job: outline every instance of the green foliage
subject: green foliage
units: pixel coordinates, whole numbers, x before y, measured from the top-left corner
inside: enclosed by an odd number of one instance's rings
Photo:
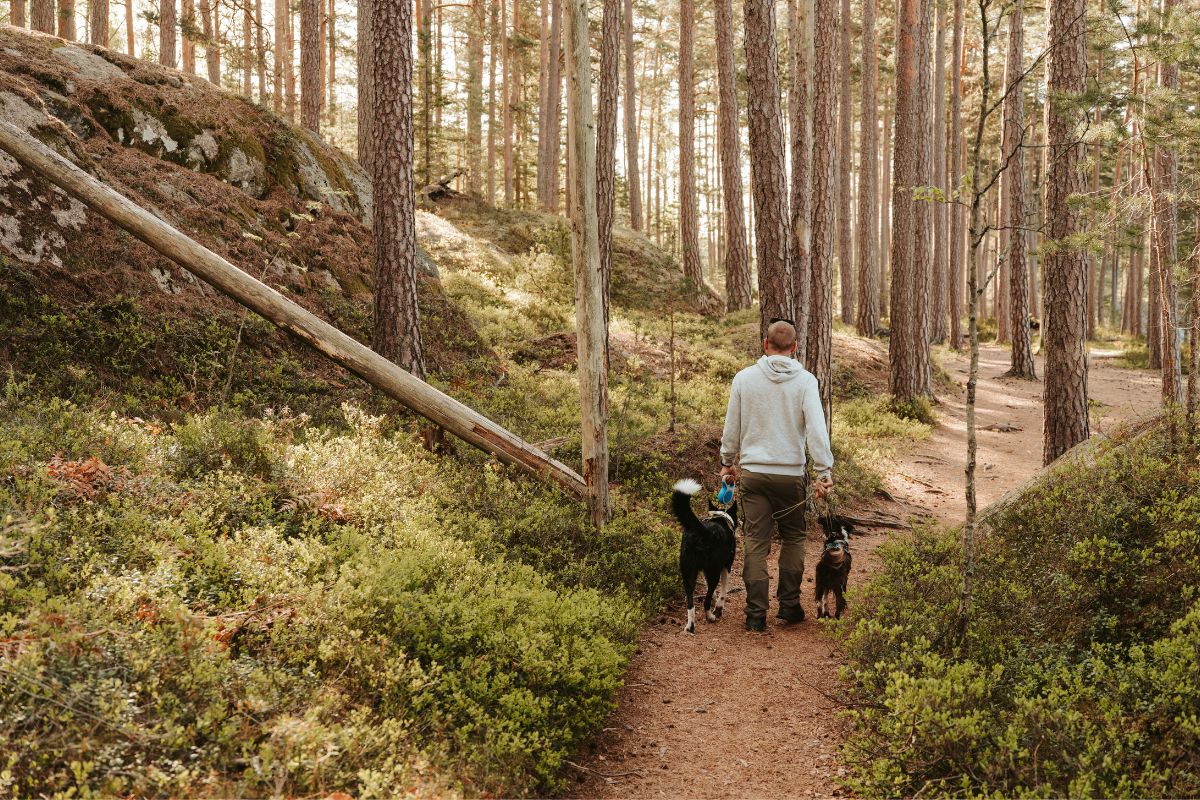
[[[961,550],[958,532],[922,529],[881,549],[884,570],[859,595],[856,619],[840,625],[850,662],[848,673],[859,701],[848,755],[855,767],[851,787],[866,796],[1194,796],[1200,789],[1200,593],[1200,457],[1195,446],[1173,446],[1163,432],[1152,432],[1126,447],[1111,447],[1090,470],[1064,471],[988,521],[988,533],[978,543],[974,590],[965,635],[960,638]]]
[[[936,419],[931,401],[924,397],[919,397],[912,400],[905,401],[898,398],[891,398],[887,407],[890,413],[901,419],[913,421],[926,425],[933,425]]]

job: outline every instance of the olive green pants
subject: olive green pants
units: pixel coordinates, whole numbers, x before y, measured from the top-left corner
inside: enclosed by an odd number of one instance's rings
[[[740,501],[745,519],[743,578],[746,592],[745,616],[749,619],[765,619],[769,601],[769,581],[767,561],[775,528],[778,524],[781,542],[777,591],[778,604],[781,611],[798,607],[804,570],[804,552],[806,533],[805,505],[807,486],[806,477],[776,475],[742,471],[740,478]]]

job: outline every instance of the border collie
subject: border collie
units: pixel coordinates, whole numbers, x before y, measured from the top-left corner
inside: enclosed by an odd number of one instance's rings
[[[708,622],[715,622],[722,616],[728,578],[734,561],[736,546],[737,505],[735,501],[724,511],[709,502],[709,517],[703,520],[698,518],[691,507],[691,497],[702,489],[700,484],[688,478],[673,485],[672,510],[683,529],[680,552],[680,571],[687,602],[688,618],[685,632],[695,634],[694,593],[698,575],[703,572],[708,587],[704,603],[705,616]]]
[[[815,596],[818,606],[818,619],[829,617],[840,618],[847,605],[844,595],[846,590],[852,562],[849,544],[849,538],[854,529],[852,524],[840,517],[823,516],[820,521],[826,535],[822,556],[816,568],[815,589]],[[831,591],[834,595],[836,602],[835,611],[831,615],[826,598]]]

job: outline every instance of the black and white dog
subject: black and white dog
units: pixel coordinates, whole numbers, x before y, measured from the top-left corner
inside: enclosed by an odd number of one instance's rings
[[[849,544],[849,538],[853,531],[853,525],[840,517],[826,515],[819,519],[826,535],[822,556],[816,568],[815,595],[818,606],[818,619],[828,617],[840,618],[847,605],[844,596],[846,590],[852,562]],[[828,605],[827,597],[830,592],[834,594],[836,603],[835,610],[831,615]]]
[[[688,617],[685,632],[695,634],[694,593],[698,575],[703,572],[707,585],[704,608],[707,621],[714,622],[722,616],[728,578],[734,561],[736,547],[737,503],[732,503],[726,511],[716,507],[710,502],[709,517],[703,520],[698,518],[691,507],[691,497],[702,489],[700,484],[689,478],[674,484],[671,509],[683,528],[680,552],[680,571],[687,602]]]

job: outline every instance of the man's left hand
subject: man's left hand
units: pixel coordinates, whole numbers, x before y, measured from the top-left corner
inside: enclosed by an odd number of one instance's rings
[[[814,482],[813,488],[817,499],[823,499],[832,491],[834,484],[832,477],[826,474]]]

